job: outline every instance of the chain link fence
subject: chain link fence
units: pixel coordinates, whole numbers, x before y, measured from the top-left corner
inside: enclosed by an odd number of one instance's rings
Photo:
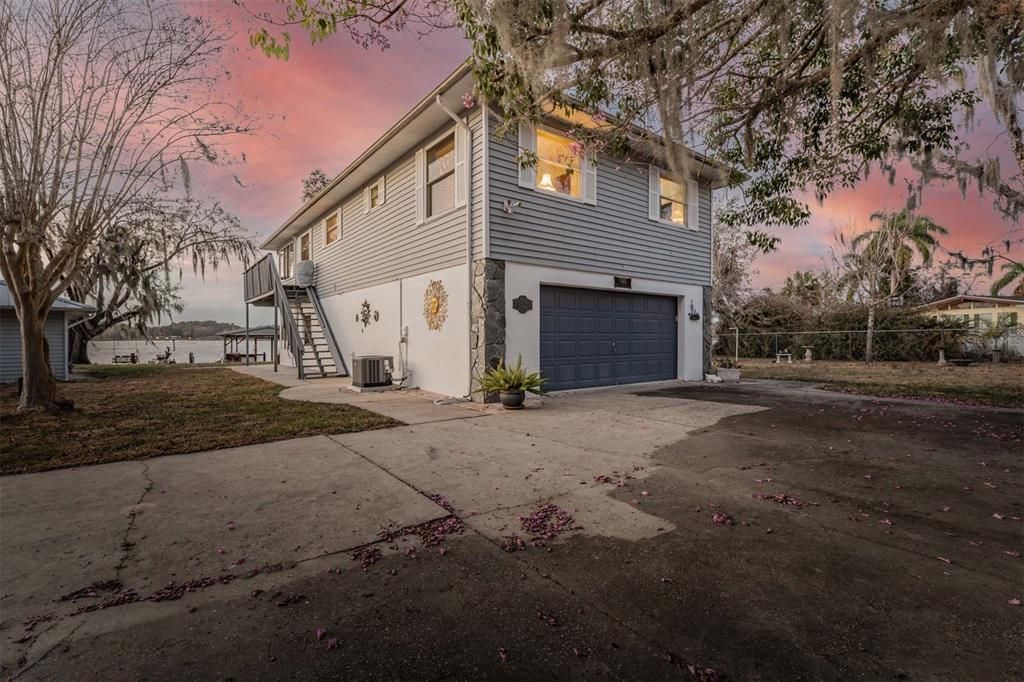
[[[949,359],[960,358],[980,359],[996,351],[1005,359],[1024,359],[1024,326],[1004,328],[999,335],[969,328],[957,329],[930,328],[926,329],[873,329],[872,350],[873,359],[879,361],[937,361],[941,349]],[[868,330],[860,329],[836,330],[832,329],[749,332],[734,328],[729,330],[721,330],[713,336],[713,353],[717,355],[775,359],[779,353],[790,353],[795,357],[803,357],[808,347],[816,360],[865,360]]]

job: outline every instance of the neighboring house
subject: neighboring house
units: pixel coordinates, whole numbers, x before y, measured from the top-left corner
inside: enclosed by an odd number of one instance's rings
[[[917,311],[934,318],[945,318],[965,321],[971,327],[984,329],[985,325],[1005,324],[1009,326],[1024,325],[1024,297],[1010,296],[958,295],[936,301],[917,307]]]
[[[46,322],[45,332],[48,345],[50,363],[55,377],[59,380],[68,380],[69,350],[68,327],[78,317],[96,311],[92,307],[61,297],[54,302]],[[16,382],[22,375],[22,362],[20,326],[10,292],[5,282],[0,279],[0,383]]]
[[[300,362],[300,376],[347,374],[346,361],[353,355],[392,355],[407,384],[453,397],[470,393],[474,378],[499,361],[513,363],[521,356],[526,367],[543,373],[551,390],[673,379],[701,380],[707,361],[705,341],[712,267],[711,190],[722,183],[723,169],[695,153],[697,173],[679,185],[637,152],[632,159],[577,156],[577,147],[563,134],[568,124],[555,116],[539,126],[521,125],[517,135],[498,135],[499,117],[486,106],[462,101],[474,87],[468,64],[450,76],[269,237],[261,247],[276,253],[246,271],[246,303],[279,306],[283,319],[282,362]],[[536,154],[536,165],[524,167],[518,160],[523,151]]]

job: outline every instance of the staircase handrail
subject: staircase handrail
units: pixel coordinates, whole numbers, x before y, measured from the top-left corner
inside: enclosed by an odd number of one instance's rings
[[[283,320],[282,324],[286,331],[290,349],[298,371],[298,379],[304,379],[304,370],[302,362],[303,348],[300,335],[291,312],[288,297],[278,272],[275,260],[272,255],[266,255],[263,260],[269,260],[269,266],[271,271],[276,304]]]

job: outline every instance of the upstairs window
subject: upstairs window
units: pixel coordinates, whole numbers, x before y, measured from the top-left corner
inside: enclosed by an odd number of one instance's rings
[[[683,185],[662,175],[660,179],[659,192],[659,219],[682,225],[686,225],[686,192]]]
[[[558,195],[592,204],[597,204],[597,168],[595,160],[586,152],[581,144],[558,132],[525,122],[519,122],[519,186],[537,191]]]
[[[310,260],[311,258],[311,231],[308,231],[302,235],[299,240],[299,259],[303,261]]]
[[[578,145],[568,138],[539,128],[536,133],[536,153],[537,161],[535,179],[537,189],[561,193],[579,199],[582,192],[582,185],[580,171],[580,151]]]
[[[325,244],[330,245],[339,239],[340,235],[340,208],[339,210],[327,217],[324,224],[325,236]]]
[[[431,217],[452,209],[455,205],[455,137],[452,133],[427,150],[426,159],[426,176],[427,190],[426,217]]]
[[[385,176],[381,176],[375,183],[363,188],[363,195],[364,213],[369,213],[373,210],[381,206],[385,203]]]
[[[294,258],[294,248],[293,244],[290,240],[286,245],[279,250],[279,264],[280,274],[283,279],[288,279],[292,277],[292,270]]]
[[[649,216],[651,220],[668,223],[691,229],[699,229],[698,211],[699,190],[697,181],[690,179],[680,182],[658,167],[651,164],[649,168]]]

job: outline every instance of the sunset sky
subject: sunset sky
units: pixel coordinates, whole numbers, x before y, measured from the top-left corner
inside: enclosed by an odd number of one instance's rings
[[[301,181],[311,169],[320,167],[331,176],[341,170],[468,56],[468,45],[457,31],[435,32],[421,38],[414,34],[394,34],[390,50],[362,49],[342,34],[314,47],[295,30],[290,60],[269,59],[248,47],[247,32],[253,24],[230,2],[185,2],[196,12],[228,22],[237,34],[237,51],[228,59],[231,76],[225,98],[236,97],[248,111],[269,116],[259,135],[238,142],[236,151],[244,152],[246,161],[226,170],[215,168],[194,170],[194,192],[219,200],[260,238],[275,230],[300,205]],[[778,251],[757,260],[755,285],[777,287],[792,270],[820,267],[836,227],[867,224],[869,215],[876,210],[899,210],[906,200],[902,179],[893,186],[877,175],[855,189],[838,192],[820,206],[812,203],[813,217],[809,226],[777,232],[783,239]],[[926,191],[922,210],[949,229],[948,248],[975,252],[1013,227],[992,209],[990,200],[970,190],[965,200],[956,187],[935,185]],[[182,296],[187,308],[177,319],[212,319],[242,323],[244,315],[239,268],[223,268],[201,280],[185,272]],[[990,148],[1004,160],[1004,169],[1014,166],[1004,139],[997,137],[995,124],[983,114],[970,140],[976,149]],[[236,173],[244,188],[234,180]]]

